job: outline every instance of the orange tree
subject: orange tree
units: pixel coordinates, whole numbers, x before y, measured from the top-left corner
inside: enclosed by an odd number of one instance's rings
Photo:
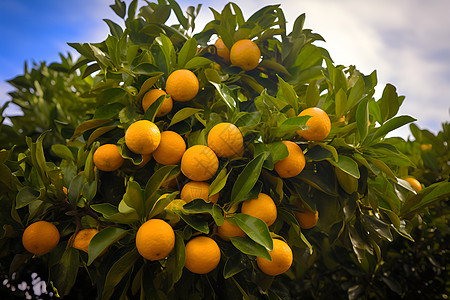
[[[414,162],[396,148],[397,139],[385,138],[388,132],[416,120],[409,116],[396,116],[403,99],[392,85],[387,84],[380,99],[374,99],[376,72],[365,76],[353,66],[347,67],[335,64],[325,49],[314,44],[323,37],[303,27],[305,16],[301,15],[295,20],[292,32],[287,32],[285,16],[279,5],[266,6],[245,19],[239,6],[228,3],[221,12],[211,9],[214,19],[200,32],[193,35],[195,19],[200,7],[188,7],[185,14],[175,1],[160,1],[137,8],[137,0],[127,5],[118,0],[110,7],[124,20],[124,27],[105,19],[111,34],[101,43],[69,43],[82,56],[60,75],[64,78],[74,76],[83,82],[83,87],[71,86],[75,107],[83,112],[64,122],[58,122],[60,117],[37,138],[27,137],[24,149],[7,148],[0,154],[2,222],[2,267],[9,261],[9,273],[14,273],[37,261],[48,267],[48,289],[59,296],[68,295],[75,284],[92,285],[100,299],[140,297],[144,299],[239,297],[288,298],[306,294],[312,297],[383,297],[380,290],[393,285],[387,280],[370,280],[383,263],[383,246],[395,239],[410,239],[411,221],[426,208],[450,195],[450,182],[433,183],[417,192],[402,178],[405,167],[414,168]],[[324,284],[336,284],[343,276],[351,277],[339,290],[324,290]],[[349,273],[338,278],[329,277],[338,268],[347,269]],[[165,24],[173,11],[180,24],[171,26]],[[60,140],[46,147],[46,140],[55,136]],[[85,235],[86,229],[99,230],[94,234]],[[30,226],[44,220],[47,226]],[[367,279],[357,284],[352,277]],[[35,228],[53,228],[41,232]]]

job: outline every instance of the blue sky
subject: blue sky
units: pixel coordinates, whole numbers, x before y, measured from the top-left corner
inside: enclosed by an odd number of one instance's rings
[[[426,2],[417,0],[379,0],[375,1],[331,0],[244,0],[236,0],[247,18],[264,5],[280,3],[291,26],[298,15],[306,13],[305,27],[321,34],[328,42],[319,44],[328,50],[337,64],[354,65],[366,75],[377,69],[379,85],[377,89],[376,98],[380,96],[385,83],[392,83],[397,87],[399,94],[406,96],[406,100],[400,111],[401,114],[409,114],[418,119],[417,125],[435,132],[439,130],[442,122],[449,121],[450,95],[450,18],[446,15],[450,8],[450,0],[431,0]],[[23,72],[24,61],[45,61],[50,62],[59,61],[58,53],[72,51],[66,42],[98,42],[104,40],[108,33],[108,26],[101,20],[107,18],[120,22],[109,7],[114,1],[100,0],[42,0],[38,1],[22,0],[1,0],[0,8],[0,105],[9,99],[7,92],[11,89],[5,81]],[[227,2],[222,0],[208,1],[189,1],[183,0],[179,2],[182,8],[199,3],[204,3],[198,19],[197,30],[201,30],[206,22],[212,18],[209,6],[220,11]],[[395,134],[406,138],[409,134],[408,127],[396,131]],[[11,109],[7,113],[14,114],[15,110]],[[140,5],[146,3],[140,0]]]

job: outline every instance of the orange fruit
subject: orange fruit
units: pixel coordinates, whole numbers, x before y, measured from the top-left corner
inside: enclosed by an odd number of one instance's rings
[[[230,62],[230,50],[227,48],[222,39],[218,39],[215,43],[216,51],[217,56],[221,57],[225,63],[229,64]]]
[[[164,165],[168,165],[177,164],[181,159],[183,155],[186,150],[186,144],[183,138],[177,133],[173,131],[165,131],[161,133],[161,140],[159,145],[153,153],[152,153],[155,160],[159,163]]]
[[[203,235],[198,237],[194,238],[187,243],[185,247],[185,267],[192,272],[198,274],[205,274],[211,271],[216,268],[220,261],[221,255],[220,249],[216,242],[212,239]]]
[[[125,142],[128,148],[133,152],[139,154],[150,154],[159,146],[161,138],[161,134],[158,127],[152,122],[147,120],[140,120],[131,124],[128,128],[125,134]]]
[[[302,150],[296,143],[289,141],[282,141],[286,146],[289,153],[287,157],[275,163],[274,167],[276,172],[278,173],[280,177],[284,178],[288,178],[297,176],[302,171],[305,166],[305,158]]]
[[[245,237],[246,233],[238,226],[232,224],[228,221],[225,218],[223,225],[219,226],[218,227],[218,234],[222,239],[226,241],[230,241],[229,237]]]
[[[142,156],[142,160],[143,158],[142,162],[137,165],[138,168],[142,168],[143,167],[149,162],[152,157],[152,153],[148,154],[143,154]]]
[[[299,212],[294,212],[297,219],[301,228],[305,229],[309,229],[313,228],[317,224],[319,216],[318,217],[318,212],[317,210],[313,211],[307,210],[309,211]]]
[[[432,144],[421,144],[421,150],[424,151],[428,151],[432,149]]]
[[[305,139],[311,141],[321,141],[325,139],[329,135],[331,128],[331,122],[329,117],[325,111],[317,107],[313,107],[303,110],[298,116],[308,116],[306,115],[313,116],[305,123],[309,128],[305,130],[300,130],[296,132]]]
[[[230,59],[232,64],[241,68],[246,71],[252,70],[258,66],[261,55],[260,49],[258,47],[254,42],[248,39],[244,39],[236,42],[232,47],[230,53]]]
[[[291,249],[288,244],[281,240],[277,239],[273,239],[273,250],[268,252],[273,260],[271,261],[261,257],[257,257],[257,264],[261,271],[268,275],[274,276],[279,275],[285,272],[289,269],[292,264],[293,260],[293,254]]]
[[[33,254],[38,255],[42,255],[48,253],[52,250],[58,245],[60,238],[60,234],[56,226],[50,222],[44,221],[38,221],[28,226],[24,231],[22,237],[22,243],[26,250]]]
[[[215,203],[217,203],[219,197],[218,193],[210,197],[209,196],[209,190],[210,184],[206,182],[196,181],[190,181],[184,185],[181,191],[180,198],[186,202],[190,202],[195,199],[202,199],[207,202],[209,201]]]
[[[73,241],[72,247],[83,251],[87,253],[88,253],[88,248],[89,244],[92,239],[99,231],[96,229],[83,229],[78,232]]]
[[[152,89],[145,94],[142,100],[142,106],[145,112],[160,96],[164,95],[168,94],[164,91],[159,89]],[[172,110],[173,106],[173,102],[171,97],[167,98],[165,98],[157,113],[156,114],[157,117],[161,117],[166,115]]]
[[[183,102],[188,101],[192,99],[197,95],[199,88],[199,82],[196,76],[192,71],[184,69],[180,69],[171,73],[168,78],[166,82],[166,92],[171,96],[174,101],[178,101]]]
[[[190,179],[194,181],[204,181],[208,180],[214,176],[217,171],[219,164],[218,159],[216,155],[213,150],[206,146],[202,145],[194,145],[186,150],[181,160],[181,170],[184,175]]]
[[[241,212],[248,215],[258,218],[264,221],[268,226],[272,225],[275,221],[277,217],[277,209],[275,203],[271,197],[264,193],[260,193],[257,198],[251,199],[244,202],[243,203],[241,208]]]
[[[95,165],[99,170],[104,171],[114,171],[121,167],[124,161],[123,157],[121,155],[117,146],[113,144],[105,144],[96,149],[93,156],[93,161]]]
[[[238,128],[233,124],[225,122],[224,123],[220,123],[214,126],[209,132],[207,140],[208,145],[216,154],[219,157],[231,158],[240,156],[242,154],[244,147],[242,134]]]
[[[168,256],[174,247],[175,243],[175,234],[172,228],[169,224],[164,221],[160,219],[151,219],[141,225],[136,235],[136,247],[141,256],[148,260],[153,261],[162,259]]]
[[[412,177],[408,177],[408,178],[403,179],[408,182],[413,188],[416,192],[418,192],[423,189],[422,188],[421,183],[416,179]]]

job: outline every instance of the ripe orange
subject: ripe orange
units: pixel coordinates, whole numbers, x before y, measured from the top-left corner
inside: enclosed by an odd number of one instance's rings
[[[230,50],[227,48],[222,39],[218,39],[215,43],[215,45],[217,52],[217,56],[221,57],[225,63],[229,64],[230,62]]]
[[[287,147],[289,153],[287,157],[277,162],[274,166],[275,170],[279,175],[280,177],[284,178],[288,178],[297,176],[302,171],[305,166],[305,158],[302,150],[296,143],[289,141],[282,141]]]
[[[142,106],[145,112],[160,96],[164,95],[168,94],[164,91],[159,89],[152,89],[145,94],[142,100]],[[173,102],[171,97],[167,98],[165,98],[157,113],[156,114],[157,117],[161,117],[166,115],[172,110],[173,106]]]
[[[243,142],[243,138],[242,134],[238,128],[234,124],[225,122],[216,125],[211,129],[208,135],[207,141],[208,145],[216,154],[219,157],[231,158],[240,156],[242,154],[244,147]]]
[[[96,149],[93,156],[93,161],[95,165],[99,170],[104,171],[114,171],[121,167],[124,161],[124,160],[119,151],[117,146],[113,144],[105,144]]]
[[[136,235],[136,247],[141,256],[142,256],[148,260],[153,261],[161,259],[167,257],[172,250],[175,244],[175,236],[174,232],[172,228],[169,224],[164,221],[160,219],[151,219],[143,224],[139,229]]]
[[[232,224],[228,221],[225,218],[223,225],[219,226],[218,227],[218,234],[222,239],[226,241],[230,241],[229,237],[237,237],[235,236],[241,237],[245,237],[246,233],[238,226]]]
[[[300,130],[296,132],[305,139],[311,141],[321,141],[325,139],[329,135],[331,128],[331,122],[329,117],[326,112],[321,109],[317,107],[313,107],[303,110],[298,116],[308,116],[306,115],[313,116],[305,123],[309,128],[305,130]]]
[[[221,255],[220,249],[216,242],[212,239],[208,237],[204,236],[200,236],[191,240],[186,244],[185,251],[185,267],[192,272],[198,274],[205,274],[215,269],[220,261]]]
[[[241,209],[242,213],[258,218],[264,221],[268,226],[272,225],[275,221],[277,217],[277,209],[275,204],[272,198],[266,194],[260,193],[257,198],[256,198],[243,202]]]
[[[96,229],[83,229],[78,232],[73,241],[72,247],[83,251],[87,253],[88,253],[88,248],[89,244],[92,239],[99,231]]]
[[[428,151],[432,149],[432,144],[422,144],[421,146],[421,150],[424,151]]]
[[[202,145],[194,145],[186,150],[182,157],[181,164],[181,170],[184,175],[190,179],[194,181],[204,181],[208,180],[214,176],[217,171],[219,163],[216,155],[213,150],[206,146]]]
[[[131,124],[128,128],[125,134],[125,142],[128,148],[133,152],[139,154],[150,154],[159,146],[161,138],[161,134],[158,127],[152,122],[147,120],[140,120]]]
[[[153,153],[152,153],[155,160],[159,163],[164,165],[168,165],[177,164],[181,159],[183,155],[186,150],[186,144],[183,138],[177,133],[173,131],[165,131],[161,133],[161,140],[159,145]]]
[[[406,181],[411,184],[411,185],[416,192],[418,192],[423,189],[422,188],[421,183],[416,179],[412,177],[408,177],[404,179]]]
[[[184,69],[180,69],[171,73],[168,78],[166,82],[166,92],[171,96],[174,101],[178,101],[183,102],[188,101],[192,99],[197,95],[199,88],[199,82],[196,76],[192,71]]]
[[[291,249],[288,244],[283,241],[278,239],[273,239],[273,250],[268,252],[273,260],[271,261],[261,257],[257,257],[257,264],[261,271],[268,275],[274,276],[279,275],[285,272],[289,269],[292,264],[293,260],[293,254]]]
[[[209,201],[215,203],[217,203],[219,197],[218,193],[210,197],[208,197],[210,184],[206,182],[196,181],[190,181],[184,185],[181,191],[180,198],[186,202],[190,202],[195,199],[202,199],[207,202]]]
[[[152,153],[148,154],[143,154],[142,156],[142,160],[143,158],[142,162],[137,165],[137,168],[141,168],[145,166],[150,160],[152,157]]]
[[[307,212],[306,210],[303,212],[294,212],[297,219],[301,228],[305,229],[309,229],[313,228],[317,224],[319,216],[318,217],[318,212],[317,210],[313,211],[308,210]]]
[[[230,53],[230,59],[232,64],[241,68],[246,71],[252,70],[258,66],[261,55],[261,53],[257,45],[252,41],[248,39],[244,39],[236,42],[232,47]]]
[[[42,255],[47,253],[54,249],[58,244],[60,239],[60,235],[58,230],[56,226],[50,222],[44,221],[38,221],[30,225],[24,230],[22,238],[22,243],[26,250],[33,254],[38,255]]]

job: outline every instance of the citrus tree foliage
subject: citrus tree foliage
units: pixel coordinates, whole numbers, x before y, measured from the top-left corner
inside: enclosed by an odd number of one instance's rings
[[[429,206],[450,195],[450,183],[443,181],[433,183],[417,193],[402,177],[407,172],[414,172],[417,162],[398,150],[398,139],[385,138],[390,131],[416,120],[408,115],[396,116],[404,100],[391,84],[385,85],[381,99],[373,98],[377,81],[376,72],[365,76],[353,66],[336,65],[326,50],[314,44],[324,38],[304,27],[305,14],[295,20],[291,33],[287,31],[285,18],[280,5],[266,6],[245,19],[240,8],[234,3],[227,4],[221,12],[211,9],[214,19],[199,33],[193,35],[195,18],[200,8],[190,7],[184,12],[174,0],[148,4],[138,9],[136,0],[127,7],[124,2],[117,1],[111,7],[124,21],[124,26],[105,19],[111,34],[101,43],[68,43],[82,56],[73,64],[66,57],[58,68],[44,66],[10,82],[19,90],[12,97],[25,110],[30,109],[25,149],[6,148],[0,152],[2,223],[2,255],[11,260],[10,273],[33,260],[43,260],[48,267],[50,289],[61,296],[69,294],[78,276],[87,276],[101,299],[138,298],[211,298],[219,295],[230,299],[253,296],[274,299],[298,296],[300,282],[319,282],[317,276],[325,276],[338,267],[351,269],[362,278],[370,276],[383,264],[383,245],[396,239],[411,239],[412,221]],[[188,147],[207,144],[208,131],[221,121],[235,124],[244,136],[245,152],[234,159],[220,159],[218,171],[210,181],[209,195],[220,194],[217,204],[197,199],[181,207],[165,209],[172,199],[178,198],[181,187],[189,180],[182,175],[179,164],[164,166],[152,159],[142,168],[137,167],[144,159],[127,148],[123,135],[130,125],[140,119],[152,121],[163,131],[170,130],[182,135]],[[159,97],[145,113],[141,105],[144,94],[151,88],[164,88],[168,76],[178,68],[194,71],[201,87],[195,98],[187,102],[175,102],[170,113],[162,117],[155,116],[165,97]],[[166,259],[149,261],[141,257],[136,249],[135,238],[140,225],[152,218],[165,219],[175,230],[175,246]],[[217,268],[205,275],[197,275],[184,268],[186,242],[199,235],[211,236],[221,248],[221,259]],[[46,255],[34,257],[22,247],[21,238],[25,226],[39,220],[45,220],[56,224],[61,236],[58,246]],[[229,50],[237,40],[252,39],[260,49],[262,57],[258,67],[249,71],[230,65],[219,56],[212,42],[219,35]],[[293,251],[295,261],[284,275],[268,276],[259,270],[255,257],[269,257],[273,238],[284,239]],[[308,107],[321,107],[331,118],[331,132],[324,141],[313,142],[300,138],[296,132],[307,129],[306,123],[309,117],[298,117],[299,113]],[[256,197],[261,192],[270,195],[277,207],[277,220],[269,227],[261,220],[240,213],[241,204]],[[273,165],[289,155],[283,140],[295,141],[305,153],[306,165],[300,174],[291,178],[280,178]],[[101,172],[94,167],[93,155],[98,147],[106,143],[117,144],[125,161],[121,168],[112,172]],[[101,231],[90,241],[88,254],[73,248],[71,236],[83,228],[96,228]],[[245,231],[247,237],[233,237],[228,243],[217,236],[217,227],[223,224],[225,216]],[[305,209],[319,211],[319,221],[313,229],[302,229],[294,214]],[[365,285],[348,284],[340,291],[353,298],[375,295],[376,285],[367,290]],[[39,108],[45,90],[60,95]],[[2,127],[2,135],[12,130],[20,134],[20,124],[13,120],[14,127]],[[165,24],[172,12],[180,24],[171,26]],[[395,290],[391,282],[383,280],[376,284]],[[319,263],[324,268],[318,273],[309,271]],[[49,148],[45,147],[46,140],[57,136]],[[32,136],[38,127],[45,131],[37,137]],[[316,291],[310,285],[305,289],[320,298]],[[39,79],[29,78],[40,71]],[[47,89],[39,92],[38,85]]]

